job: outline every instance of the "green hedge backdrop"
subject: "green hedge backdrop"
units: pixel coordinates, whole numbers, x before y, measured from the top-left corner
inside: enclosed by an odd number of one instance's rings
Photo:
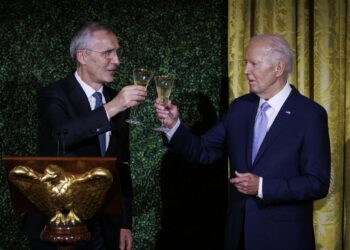
[[[112,86],[117,89],[131,83],[131,74],[133,66],[146,66],[153,69],[158,73],[174,73],[177,78],[172,98],[180,108],[182,120],[194,133],[201,134],[214,124],[226,109],[228,100],[227,93],[227,6],[226,0],[88,0],[2,0],[0,4],[0,110],[1,156],[35,156],[36,146],[36,96],[38,89],[52,81],[67,76],[75,67],[74,62],[69,57],[68,49],[71,37],[86,21],[99,21],[109,24],[120,39],[121,49],[121,63]],[[130,139],[132,162],[132,174],[134,189],[134,204],[133,219],[134,249],[221,249],[223,238],[227,191],[227,165],[226,158],[210,166],[193,165],[163,148],[160,135],[152,131],[152,127],[159,125],[154,116],[153,101],[156,97],[154,82],[150,83],[148,100],[139,106],[140,115],[145,122],[143,126],[130,128]],[[23,215],[12,211],[4,170],[1,166],[0,185],[0,249],[27,249],[27,242],[20,229]]]

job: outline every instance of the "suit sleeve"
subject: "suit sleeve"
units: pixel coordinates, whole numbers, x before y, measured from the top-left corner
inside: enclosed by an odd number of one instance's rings
[[[313,110],[312,114],[309,114],[308,118],[302,121],[306,127],[302,145],[299,154],[295,156],[299,161],[299,175],[281,179],[273,178],[264,178],[263,183],[263,197],[264,202],[271,203],[290,202],[312,200],[323,198],[327,195],[330,182],[330,146],[327,117],[326,111],[323,109]],[[284,168],[289,166],[280,166]],[[285,148],[289,148],[287,144]]]
[[[111,129],[109,120],[105,111],[104,107],[100,107],[92,111],[86,112],[85,113],[77,110],[71,104],[66,94],[62,89],[47,87],[42,90],[38,99],[38,113],[40,122],[43,123],[42,127],[46,128],[51,139],[55,142],[59,139],[64,138],[65,147],[69,147],[78,144],[86,139],[94,137]]]
[[[219,123],[202,136],[195,136],[181,123],[179,127],[169,142],[165,144],[169,149],[181,155],[186,158],[190,161],[205,164],[210,164],[223,157],[225,153],[226,130],[225,127],[224,122],[219,122]]]

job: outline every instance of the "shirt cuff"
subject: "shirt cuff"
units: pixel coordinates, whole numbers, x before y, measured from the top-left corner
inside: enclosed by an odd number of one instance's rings
[[[263,190],[262,192],[263,178],[261,177],[259,177],[259,184],[258,195],[257,196],[262,199],[263,199]]]
[[[180,119],[178,119],[174,127],[165,132],[166,138],[167,136],[168,141],[170,141],[173,136],[180,125],[181,121],[180,123]]]

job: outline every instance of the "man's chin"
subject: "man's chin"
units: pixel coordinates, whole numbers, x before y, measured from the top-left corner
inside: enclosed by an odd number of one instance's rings
[[[259,96],[260,96],[260,91],[258,89],[250,87],[249,90],[250,93],[253,93]]]
[[[249,85],[249,92],[251,93],[255,93],[255,90],[253,86],[251,85]]]
[[[109,77],[106,77],[105,79],[105,83],[108,83],[113,82],[114,78],[113,76]]]

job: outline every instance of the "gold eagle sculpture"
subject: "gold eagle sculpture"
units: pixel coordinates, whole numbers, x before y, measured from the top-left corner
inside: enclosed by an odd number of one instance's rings
[[[80,224],[82,220],[90,219],[96,212],[103,202],[106,193],[113,181],[113,177],[109,170],[98,167],[86,172],[82,174],[73,174],[65,171],[56,165],[50,164],[45,169],[42,174],[26,166],[19,166],[15,167],[10,171],[9,176],[10,181],[41,211],[45,213],[50,219],[50,224],[59,225],[73,225]]]

